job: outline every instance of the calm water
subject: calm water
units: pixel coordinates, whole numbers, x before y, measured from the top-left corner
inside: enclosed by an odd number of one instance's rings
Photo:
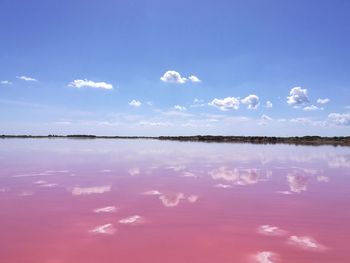
[[[289,146],[285,145],[219,144],[169,142],[146,140],[80,140],[58,139],[50,140],[9,139],[0,141],[0,263],[79,263],[106,262],[174,263],[297,262],[318,262],[345,263],[350,261],[350,148]]]

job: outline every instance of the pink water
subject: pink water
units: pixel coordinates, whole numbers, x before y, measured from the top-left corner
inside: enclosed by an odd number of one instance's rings
[[[165,142],[149,140],[127,140],[8,139],[0,141],[0,263],[89,263],[130,262],[175,263],[292,262],[316,262],[347,263],[350,259],[350,148],[301,146]]]

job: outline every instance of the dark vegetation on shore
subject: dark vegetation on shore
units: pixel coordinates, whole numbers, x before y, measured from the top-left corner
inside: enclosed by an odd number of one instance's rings
[[[36,139],[45,138],[53,139],[57,138],[80,139],[147,139],[164,140],[196,142],[214,142],[237,143],[271,144],[283,144],[306,145],[323,145],[346,146],[350,146],[350,136],[334,137],[309,136],[295,137],[278,137],[256,136],[224,136],[206,135],[184,136],[161,136],[157,137],[147,136],[107,136],[85,135],[49,135],[45,136],[25,135],[1,135],[0,138],[4,139],[9,138],[38,138]]]

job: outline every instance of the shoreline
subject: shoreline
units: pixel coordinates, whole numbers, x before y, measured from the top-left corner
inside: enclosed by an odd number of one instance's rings
[[[206,135],[184,136],[108,136],[86,135],[0,135],[0,139],[12,139],[16,138],[23,139],[145,139],[164,140],[188,142],[197,142],[230,143],[241,143],[264,144],[282,144],[305,145],[312,145],[316,146],[321,145],[346,146],[350,146],[350,136],[337,136],[333,137],[311,136],[280,137],[268,136],[226,136]]]

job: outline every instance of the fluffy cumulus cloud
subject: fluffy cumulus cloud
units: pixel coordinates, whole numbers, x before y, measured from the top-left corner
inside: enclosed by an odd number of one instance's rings
[[[260,103],[259,101],[259,97],[253,94],[251,94],[246,97],[242,99],[241,98],[241,103],[247,105],[248,107],[248,109],[257,109]]]
[[[68,86],[76,88],[90,88],[103,89],[107,89],[109,90],[113,89],[113,85],[105,82],[95,82],[90,80],[84,79],[85,80],[79,79],[75,80],[74,80],[68,84]]]
[[[2,82],[1,80],[1,84],[7,85],[11,85],[13,83],[7,80],[3,80]]]
[[[188,79],[192,82],[197,83],[202,81],[197,77],[198,76],[193,75],[189,76]]]
[[[320,97],[318,100],[317,98],[317,103],[320,104],[325,104],[331,101],[330,100],[329,98],[321,99]]]
[[[291,89],[289,95],[291,95],[287,97],[287,103],[292,106],[297,107],[309,103],[308,93],[307,89],[303,89],[300,87],[295,87]]]
[[[219,99],[216,98],[209,103],[210,106],[214,106],[219,108],[220,110],[225,111],[231,110],[234,109],[236,110],[239,109],[240,102],[238,98],[232,97],[225,97],[227,98]]]
[[[322,109],[324,108],[313,105],[309,105],[311,106],[307,106],[302,109],[305,111],[309,111],[324,110]]]
[[[179,72],[172,70],[168,70],[170,71],[165,72],[163,76],[159,79],[162,81],[168,83],[184,84],[187,80],[186,78],[181,76]]]
[[[18,76],[15,78],[20,79],[26,81],[31,81],[35,82],[39,80],[36,79],[31,77],[23,76]]]
[[[168,83],[183,84],[189,81],[189,82],[198,83],[202,81],[195,75],[190,75],[188,78],[184,77],[182,77],[180,73],[174,70],[168,70],[170,71],[166,71],[160,79],[162,81]]]
[[[332,113],[328,115],[328,119],[331,124],[342,126],[349,126],[350,124],[350,113]]]
[[[174,108],[175,110],[180,111],[186,111],[187,110],[186,107],[179,105],[175,105]]]
[[[137,100],[132,100],[129,104],[130,106],[135,107],[139,107],[143,104],[139,101]]]

